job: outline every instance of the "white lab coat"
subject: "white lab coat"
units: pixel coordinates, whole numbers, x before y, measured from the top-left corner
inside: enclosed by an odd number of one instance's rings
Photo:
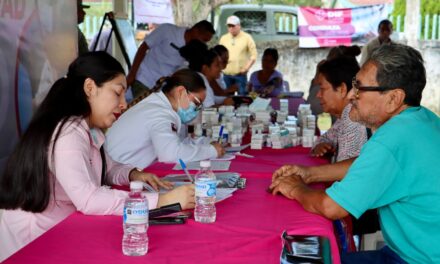
[[[105,146],[107,153],[115,160],[125,164],[129,164],[141,168],[147,167],[157,159],[161,162],[177,162],[179,158],[186,162],[203,160],[217,157],[217,152],[214,146],[209,144],[203,145],[199,145],[183,144],[179,136],[179,132],[183,126],[179,117],[172,107],[169,101],[163,92],[159,92],[152,94],[121,115],[120,117],[107,132]]]
[[[202,77],[206,88],[206,96],[204,101],[203,102],[203,106],[206,108],[213,107],[211,106],[215,105],[214,94],[212,87],[210,85],[208,80],[204,74],[200,72],[197,73]]]

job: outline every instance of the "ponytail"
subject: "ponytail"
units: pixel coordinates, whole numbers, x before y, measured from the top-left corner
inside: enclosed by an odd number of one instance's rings
[[[168,84],[167,83],[170,79],[170,77],[168,76],[164,76],[160,78],[159,78],[156,83],[154,87],[152,89],[153,92],[158,92],[163,89],[164,86]]]
[[[206,89],[204,82],[200,75],[196,72],[192,70],[188,69],[182,69],[177,71],[171,76],[166,76],[162,77],[157,80],[155,86],[151,90],[147,90],[142,94],[129,103],[126,111],[147,97],[152,93],[156,93],[161,91],[165,94],[170,93],[175,87],[180,86],[184,86],[188,91],[193,92],[198,92]]]
[[[156,82],[155,86],[151,89],[147,89],[143,92],[137,97],[132,100],[127,106],[127,107],[123,112],[127,111],[129,109],[134,106],[141,101],[147,97],[152,93],[156,93],[160,91],[162,88],[162,87],[169,77],[160,77]]]
[[[152,89],[152,92],[157,92],[161,91],[166,94],[172,91],[175,87],[180,86],[184,86],[188,91],[193,92],[197,92],[202,90],[206,90],[203,80],[198,73],[190,69],[180,69],[170,76],[165,76],[158,79],[155,85]]]

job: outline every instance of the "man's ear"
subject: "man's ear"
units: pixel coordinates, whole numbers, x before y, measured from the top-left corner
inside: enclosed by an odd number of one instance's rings
[[[95,82],[90,78],[86,78],[84,82],[83,88],[86,95],[89,97],[92,95],[93,91],[96,86]]]
[[[393,113],[397,110],[403,105],[404,105],[404,100],[406,95],[403,89],[395,89],[390,91],[389,90],[388,97],[386,104],[386,112],[389,113]]]

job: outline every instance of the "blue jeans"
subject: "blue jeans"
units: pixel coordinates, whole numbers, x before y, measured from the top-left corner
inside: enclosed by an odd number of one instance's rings
[[[238,91],[238,95],[246,95],[248,94],[247,89],[247,75],[243,74],[231,75],[224,74],[224,79],[226,86],[226,87],[230,87],[231,85],[236,84],[239,86]]]
[[[369,251],[363,251],[348,253],[341,253],[341,264],[348,264],[352,263],[361,264],[365,263],[366,264],[406,264],[406,262],[387,246],[386,246],[379,250]]]

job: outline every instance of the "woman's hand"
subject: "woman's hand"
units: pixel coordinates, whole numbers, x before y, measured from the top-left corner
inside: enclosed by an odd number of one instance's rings
[[[217,157],[221,157],[225,154],[225,150],[223,146],[220,143],[216,142],[212,142],[211,145],[213,145],[215,148],[217,152]]]
[[[169,190],[173,188],[173,184],[170,182],[159,179],[155,174],[143,172],[136,169],[132,170],[129,176],[129,180],[132,181],[140,181],[145,182],[152,186],[156,191],[159,191],[159,187],[165,188],[165,189]]]
[[[312,156],[319,157],[323,156],[328,153],[334,153],[335,151],[335,149],[331,144],[323,142],[318,144],[312,149],[311,154]]]
[[[180,203],[181,206],[183,210],[195,208],[195,194],[194,185],[192,184],[187,184],[189,185],[184,185],[174,189],[166,193],[162,194],[160,194],[158,202],[157,207],[159,207],[175,203]]]

